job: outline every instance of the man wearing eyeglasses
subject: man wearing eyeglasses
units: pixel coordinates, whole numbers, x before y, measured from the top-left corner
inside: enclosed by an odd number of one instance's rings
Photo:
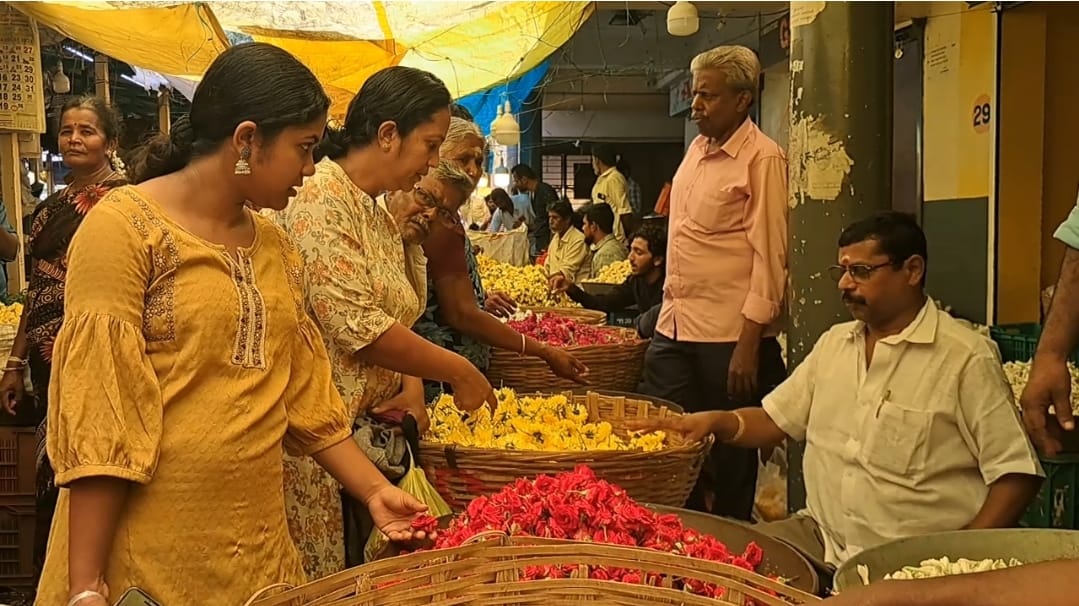
[[[744,448],[766,448],[790,439],[806,442],[803,467],[808,507],[788,520],[760,527],[797,548],[825,573],[862,550],[902,537],[949,530],[1014,526],[1039,487],[1044,473],[1025,433],[993,343],[940,310],[924,292],[927,262],[926,237],[912,216],[889,211],[848,226],[839,237],[838,264],[828,270],[855,321],[839,324],[826,331],[794,373],[764,399],[763,407],[701,413],[663,424],[664,428],[700,438],[712,432],[720,442]]]

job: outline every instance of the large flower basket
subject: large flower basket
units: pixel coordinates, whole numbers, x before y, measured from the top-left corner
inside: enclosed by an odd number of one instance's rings
[[[634,330],[610,328],[624,335],[625,341],[615,343],[581,346],[572,346],[564,348],[589,368],[589,387],[604,390],[634,392],[639,384],[649,341],[638,339]],[[575,382],[555,376],[543,360],[532,357],[525,357],[505,350],[493,349],[486,375],[491,384],[496,387],[509,387],[521,392],[570,390],[580,388]]]
[[[418,461],[430,481],[455,512],[461,512],[476,497],[489,495],[522,477],[531,478],[541,474],[553,475],[574,470],[577,465],[587,465],[601,478],[624,489],[630,497],[640,502],[677,507],[684,505],[697,480],[711,442],[687,442],[678,434],[667,435],[667,447],[657,451],[539,451],[492,449],[450,445],[422,439]],[[662,418],[682,413],[677,408],[640,396],[629,397],[589,392],[585,394],[564,394],[568,397],[587,406],[590,421],[608,421],[616,433],[625,435],[625,421],[629,419]]]
[[[765,577],[731,565],[640,548],[491,534],[477,536],[474,543],[451,549],[419,552],[369,563],[296,588],[277,586],[265,589],[251,599],[245,606],[493,606],[596,603],[630,606],[795,606],[819,603],[818,598]],[[571,572],[562,578],[536,578],[536,570],[548,570],[554,566]],[[613,571],[631,571],[636,582],[604,580]]]

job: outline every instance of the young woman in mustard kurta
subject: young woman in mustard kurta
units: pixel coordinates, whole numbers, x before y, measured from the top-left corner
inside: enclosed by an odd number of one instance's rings
[[[61,486],[86,476],[106,474],[131,481],[124,513],[113,542],[106,581],[116,594],[130,586],[142,587],[163,604],[192,604],[193,595],[213,596],[212,604],[241,605],[259,588],[277,582],[297,584],[305,580],[299,556],[288,534],[283,495],[282,444],[295,455],[315,452],[349,437],[352,423],[330,380],[330,366],[318,331],[303,309],[302,263],[281,229],[251,212],[256,225],[255,242],[232,257],[222,246],[207,243],[178,226],[134,186],[114,190],[89,214],[72,243],[65,326],[55,346],[54,406],[49,411],[48,451]],[[68,490],[61,491],[51,542],[37,603],[52,606],[67,603]]]

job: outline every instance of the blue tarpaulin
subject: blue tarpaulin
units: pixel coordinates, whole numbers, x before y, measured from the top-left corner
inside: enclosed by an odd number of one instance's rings
[[[502,85],[458,99],[456,102],[471,112],[477,124],[485,135],[490,135],[490,127],[497,115],[497,107],[508,99],[514,114],[518,116],[518,120],[522,125],[522,129],[530,121],[526,116],[523,120],[520,114],[522,104],[532,92],[543,80],[549,68],[549,61],[545,61],[519,78],[506,84]]]

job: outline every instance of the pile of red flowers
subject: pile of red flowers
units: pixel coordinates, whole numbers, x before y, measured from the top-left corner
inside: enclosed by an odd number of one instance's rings
[[[491,496],[476,498],[436,539],[435,548],[459,546],[482,531],[500,531],[508,534],[584,541],[647,548],[674,554],[716,561],[755,571],[762,561],[763,553],[758,544],[750,543],[742,554],[733,554],[716,538],[684,527],[679,516],[672,514],[661,515],[637,503],[618,487],[597,478],[588,466],[579,466],[572,472],[553,476],[541,475],[533,480],[519,479]],[[660,575],[649,573],[642,578],[642,571],[601,567],[594,567],[589,570],[590,578],[640,584],[660,585],[663,580]],[[523,571],[526,579],[564,578],[569,576],[577,566],[530,566]],[[673,587],[716,598],[723,597],[725,589],[693,579],[674,580]],[[430,522],[421,518],[415,523],[430,528]]]
[[[596,345],[622,342],[627,339],[622,332],[606,327],[599,327],[582,324],[566,317],[550,313],[543,313],[530,315],[524,319],[508,321],[508,325],[518,332],[549,345],[559,347]]]

